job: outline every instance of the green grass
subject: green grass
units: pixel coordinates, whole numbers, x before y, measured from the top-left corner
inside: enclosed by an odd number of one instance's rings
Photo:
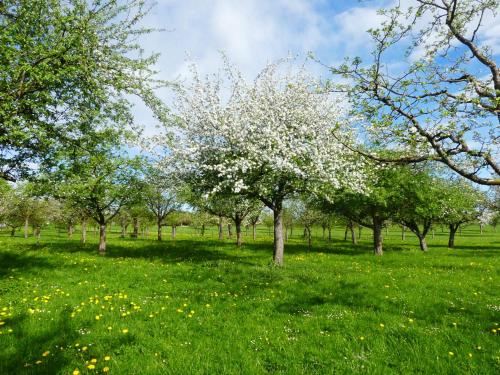
[[[318,373],[417,374],[496,374],[500,373],[500,332],[495,333],[500,323],[500,235],[490,230],[481,236],[471,226],[458,237],[456,250],[446,250],[446,234],[438,230],[434,239],[429,238],[429,254],[418,251],[416,241],[409,233],[405,242],[401,242],[397,228],[390,230],[386,243],[386,253],[382,258],[371,255],[370,233],[366,229],[358,247],[342,241],[343,234],[337,226],[332,244],[315,237],[312,251],[308,252],[298,229],[285,248],[285,266],[282,270],[271,266],[272,242],[267,238],[254,242],[247,238],[243,248],[238,251],[230,241],[218,242],[213,231],[203,240],[189,228],[182,228],[175,243],[169,239],[161,243],[146,239],[119,239],[117,233],[109,235],[108,254],[102,258],[96,252],[96,238],[90,234],[90,243],[84,247],[54,230],[42,234],[42,245],[37,247],[33,238],[9,237],[7,233],[0,234],[0,318],[0,374],[42,373],[46,374],[101,373],[106,366],[113,374],[250,374],[273,373],[300,374]],[[94,371],[87,368],[93,358],[97,360]],[[259,238],[267,234],[267,228],[260,228]]]

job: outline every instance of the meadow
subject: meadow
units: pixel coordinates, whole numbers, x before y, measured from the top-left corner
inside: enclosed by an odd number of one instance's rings
[[[322,239],[320,229],[316,230],[311,252],[298,228],[285,246],[285,267],[272,266],[272,239],[264,227],[260,227],[257,242],[246,236],[242,249],[235,248],[234,240],[217,241],[214,228],[203,238],[190,228],[179,228],[175,241],[167,237],[161,244],[152,238],[119,238],[118,230],[110,235],[106,257],[98,256],[96,236],[89,233],[89,243],[81,246],[76,232],[74,239],[68,239],[65,233],[52,229],[42,232],[41,244],[37,246],[34,238],[10,237],[7,231],[0,233],[0,374],[262,374],[267,373],[290,374],[500,374],[500,234],[487,227],[481,236],[477,226],[469,226],[456,239],[456,250],[446,249],[447,234],[437,229],[434,239],[429,236],[429,253],[422,253],[411,233],[402,242],[398,228],[391,228],[386,236],[384,257],[374,257],[371,251],[371,232],[364,230],[358,246],[343,240],[343,231],[336,227],[332,243]]]

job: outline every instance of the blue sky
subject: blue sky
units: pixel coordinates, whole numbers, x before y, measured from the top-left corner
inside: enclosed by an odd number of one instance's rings
[[[196,63],[202,73],[214,73],[221,65],[220,51],[224,51],[232,63],[236,64],[247,78],[252,78],[268,62],[293,54],[305,59],[308,52],[312,52],[326,64],[334,65],[342,60],[344,56],[367,56],[370,50],[370,37],[365,31],[380,24],[382,17],[376,13],[378,8],[394,5],[397,0],[363,0],[359,1],[307,0],[157,0],[152,12],[143,20],[143,26],[166,29],[166,31],[150,34],[139,41],[146,52],[160,52],[161,56],[156,67],[160,78],[168,80],[182,79],[188,77],[187,67],[189,63],[187,57]],[[146,127],[147,133],[155,133],[155,122],[147,109],[138,100],[134,100],[136,121]],[[497,44],[500,52],[500,25],[487,20],[490,25],[484,28],[485,32],[483,38],[493,40],[492,45]],[[158,93],[168,104],[172,95],[166,90]],[[308,67],[319,74],[322,67],[311,63]],[[404,6],[415,2],[411,0],[399,0]]]

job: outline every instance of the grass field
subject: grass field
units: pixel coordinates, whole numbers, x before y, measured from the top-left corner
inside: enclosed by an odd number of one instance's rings
[[[97,238],[91,235],[86,247],[54,230],[42,233],[42,245],[37,247],[33,238],[9,237],[7,232],[0,234],[0,374],[75,374],[93,373],[136,374],[248,374],[272,373],[293,374],[346,374],[355,373],[378,374],[500,374],[500,233],[496,234],[490,228],[481,236],[476,227],[469,227],[456,239],[457,249],[448,251],[446,234],[438,230],[434,239],[429,238],[430,250],[426,255],[417,249],[417,241],[409,234],[403,243],[396,227],[388,232],[384,257],[374,257],[371,253],[370,233],[366,229],[358,246],[342,241],[343,234],[337,227],[332,244],[322,241],[318,230],[310,253],[297,229],[285,249],[285,266],[282,270],[271,266],[272,242],[263,227],[256,243],[247,238],[243,249],[237,250],[231,241],[217,242],[214,230],[202,239],[189,228],[180,228],[176,242],[167,239],[162,243],[147,239],[119,239],[117,234],[110,234],[107,255],[101,258],[97,253]]]

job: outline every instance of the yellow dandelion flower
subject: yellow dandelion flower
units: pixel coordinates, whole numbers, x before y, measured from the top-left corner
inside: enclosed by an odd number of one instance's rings
[[[126,329],[122,329],[122,333],[124,334],[128,333],[129,330],[125,328]]]
[[[100,320],[100,316],[98,315],[96,315],[95,318],[95,320]]]
[[[110,368],[109,370],[109,366],[108,368],[107,366],[103,368],[102,371],[105,372],[109,372]]]
[[[106,361],[108,361],[112,358],[109,356],[105,356],[104,359]]]
[[[86,351],[88,348],[89,347],[86,346],[82,347],[82,351]]]
[[[210,304],[208,304],[204,305],[208,308],[210,307]]]
[[[72,373],[72,375],[80,375],[80,371],[77,369],[75,369]]]
[[[93,364],[89,364],[87,367],[88,369],[93,370],[95,369],[95,365]]]
[[[382,323],[380,323],[380,327],[383,328],[386,326]]]
[[[473,355],[472,354],[472,353],[468,353],[468,355],[471,359]]]
[[[42,361],[40,360],[38,360],[34,363],[38,365],[42,363]]]
[[[193,314],[196,312],[192,310],[191,309],[190,313]]]
[[[186,315],[189,317],[187,318],[192,318],[192,315],[190,314]]]
[[[454,356],[454,352],[450,352],[452,351],[448,352],[448,353],[450,356]]]
[[[94,358],[89,361],[93,364],[97,363],[97,359]]]
[[[363,341],[365,339],[363,338],[365,337],[361,336],[358,338]]]
[[[49,355],[50,353],[50,351],[44,351],[46,352],[42,353],[42,356],[45,357]]]

